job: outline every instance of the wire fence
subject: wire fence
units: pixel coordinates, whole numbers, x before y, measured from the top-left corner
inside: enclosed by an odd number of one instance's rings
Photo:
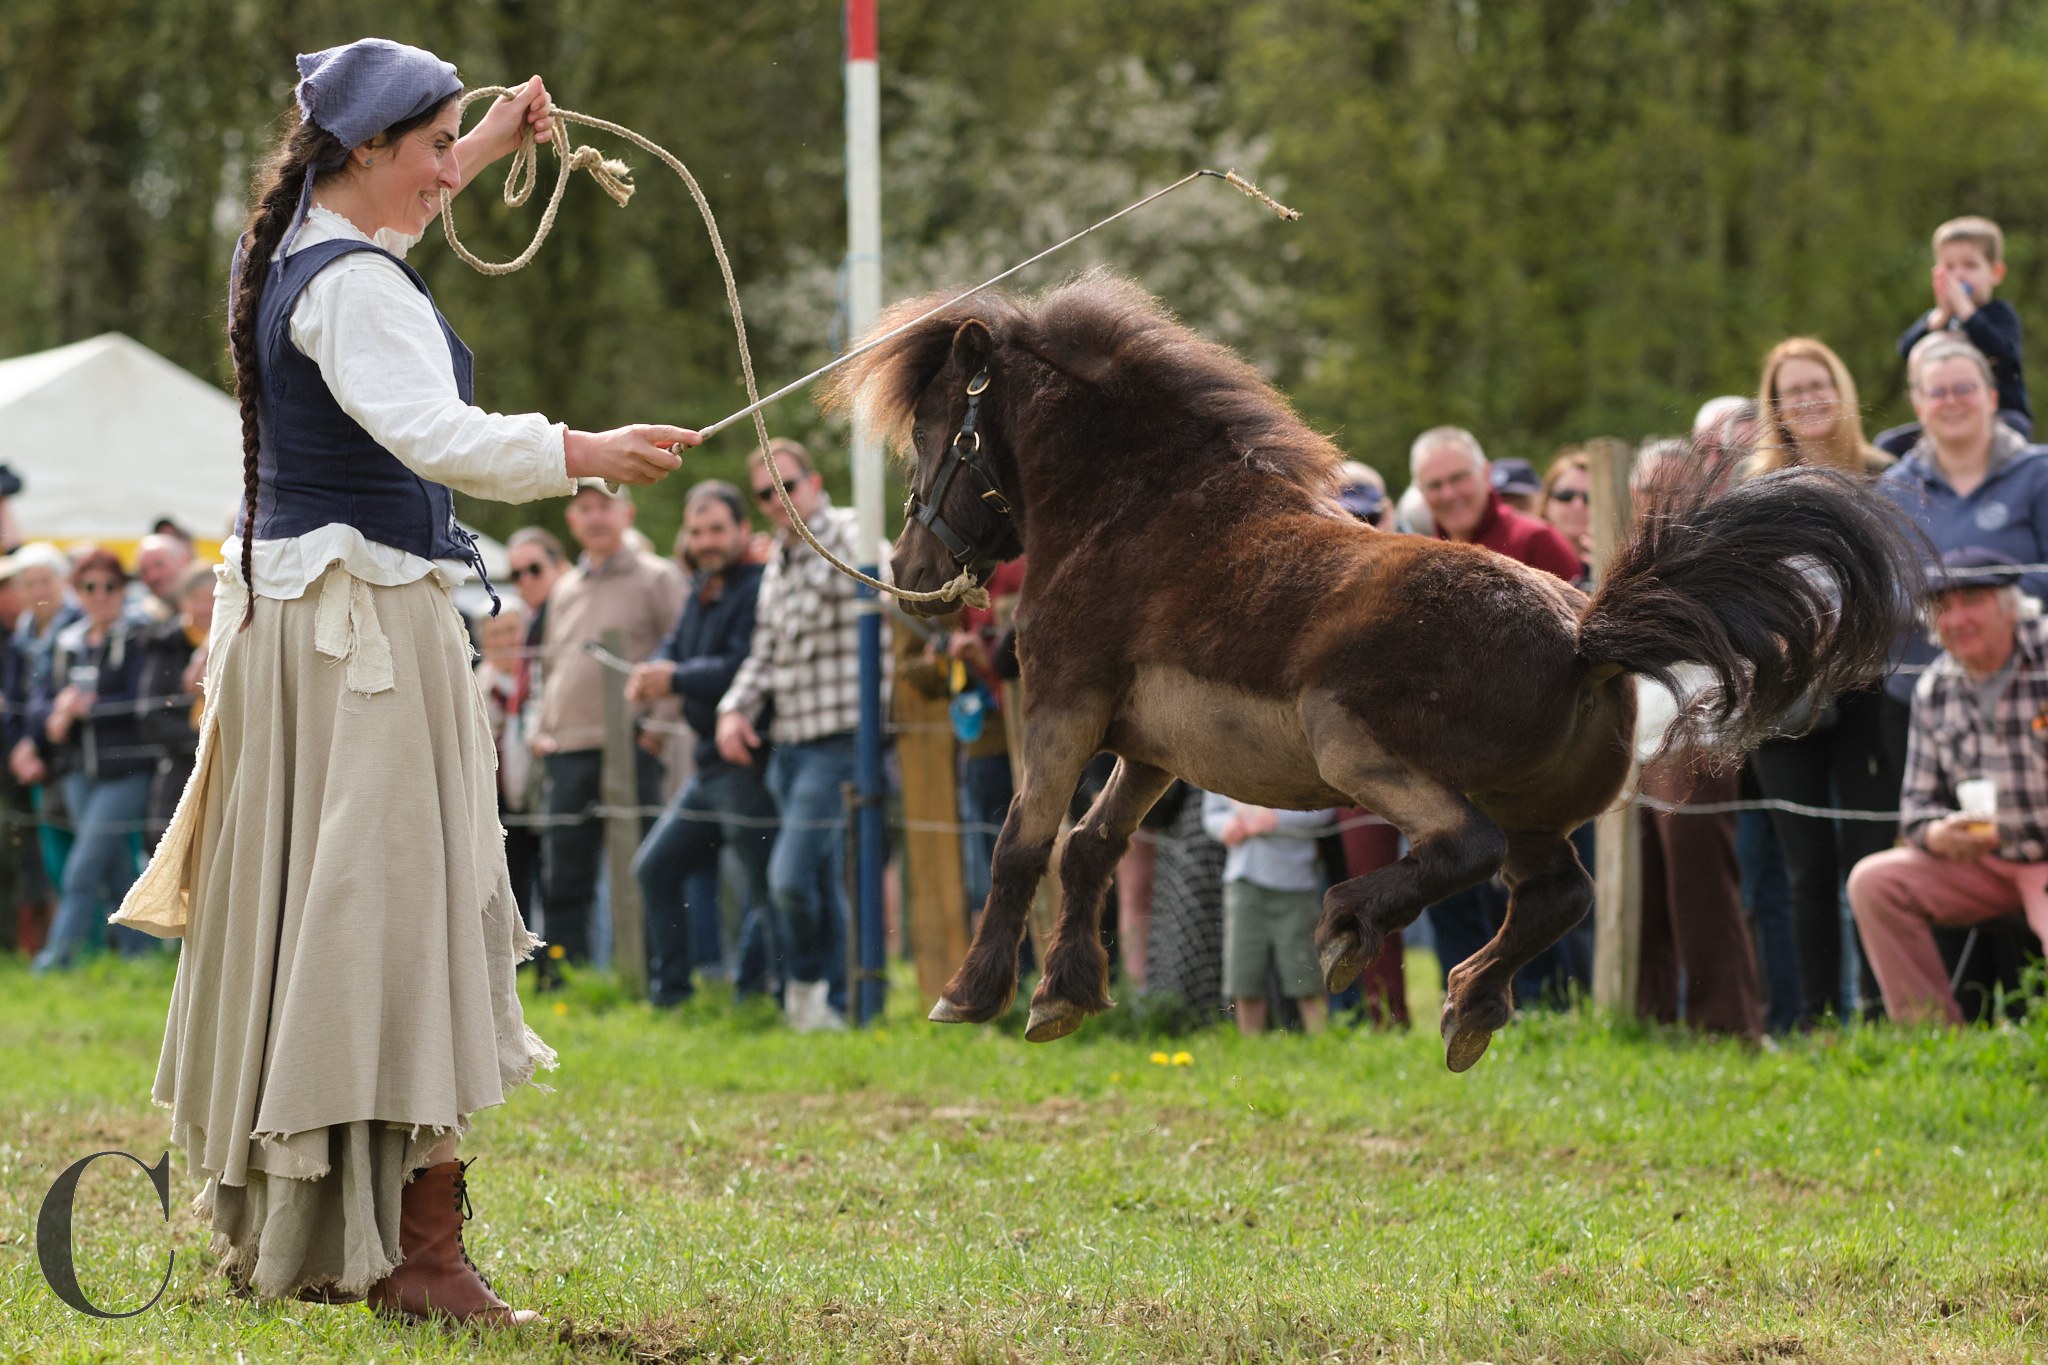
[[[571,827],[614,818],[648,820],[667,818],[745,829],[844,830],[846,819],[791,820],[681,807],[672,802],[668,805],[620,806],[592,803],[572,812],[499,812],[499,820],[508,829],[544,830]],[[1818,807],[1772,798],[1705,803],[1674,803],[1639,794],[1629,804],[1656,814],[1715,815],[1748,810],[1777,811],[1804,817],[1899,823],[1903,811],[1868,811]],[[1000,835],[1003,826],[999,823],[898,818],[887,824],[896,833],[916,833]],[[77,824],[65,814],[3,808],[0,816],[9,826],[47,828],[74,834]],[[1392,825],[1384,818],[1366,811],[1322,825],[1297,828],[1293,836],[1316,840],[1357,828]],[[96,828],[121,833],[160,832],[166,821],[139,820],[100,824]],[[1162,847],[1185,848],[1203,844],[1140,829],[1132,836],[1137,841]],[[1956,813],[1945,808],[1927,808],[1918,818],[1934,818]],[[2010,827],[2015,820],[1999,820]]]

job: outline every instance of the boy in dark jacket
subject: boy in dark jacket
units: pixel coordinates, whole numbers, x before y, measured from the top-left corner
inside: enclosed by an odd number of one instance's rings
[[[715,747],[716,708],[750,651],[763,567],[747,561],[751,528],[740,492],[724,481],[706,480],[687,494],[682,555],[693,576],[681,616],[673,632],[648,661],[635,667],[626,687],[630,701],[679,695],[685,720],[696,734],[695,772],[646,837],[633,862],[645,905],[649,1000],[658,1005],[675,1005],[690,996],[692,965],[715,968],[724,961],[718,899],[720,849],[734,845],[748,874],[736,989],[741,994],[780,988],[782,942],[767,891],[769,858],[776,827],[776,808],[763,783],[764,760],[747,768],[726,762]]]
[[[1936,229],[1933,239],[1935,261],[1931,275],[1935,305],[1902,334],[1896,345],[1902,359],[1930,332],[1953,330],[1962,332],[1990,362],[1998,390],[1998,418],[2030,441],[2033,420],[2022,369],[2023,331],[2013,305],[1992,295],[2006,275],[2002,229],[1988,218],[1970,216],[1949,220]],[[1918,439],[1922,428],[1916,421],[1881,433],[1874,444],[1894,455],[1903,455]]]

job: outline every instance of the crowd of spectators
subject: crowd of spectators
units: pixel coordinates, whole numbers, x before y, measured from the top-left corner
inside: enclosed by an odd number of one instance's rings
[[[1756,394],[1708,399],[1684,436],[1635,444],[1595,437],[1543,462],[1489,458],[1472,430],[1436,425],[1414,438],[1400,496],[1369,465],[1344,465],[1336,504],[1372,530],[1478,544],[1592,592],[1601,580],[1595,525],[1618,519],[1600,472],[1631,466],[1628,515],[1641,516],[1689,480],[1721,485],[1795,466],[1823,466],[1875,484],[1941,554],[1925,637],[1902,642],[1892,676],[1790,726],[1734,771],[1652,762],[1643,774],[1640,1014],[1748,1039],[1862,1013],[1963,1019],[1959,984],[2012,978],[2013,948],[1970,954],[1987,923],[2009,939],[2048,928],[2048,643],[2037,605],[2048,585],[2048,446],[2032,445],[2018,313],[1993,295],[2006,270],[1996,225],[1959,218],[1935,234],[1934,305],[1899,338],[1917,421],[1866,440],[1853,375],[1822,340],[1790,337],[1764,356]],[[605,883],[605,670],[625,671],[642,839],[631,869],[645,911],[649,998],[662,1007],[686,1001],[708,976],[776,1001],[797,1030],[846,1026],[845,788],[854,780],[859,703],[855,588],[793,535],[773,474],[814,534],[844,560],[862,561],[852,512],[834,506],[804,446],[782,439],[751,457],[746,487],[709,479],[689,489],[672,557],[637,532],[631,494],[591,480],[578,485],[564,513],[576,553],[536,525],[506,542],[513,592],[497,615],[477,617],[477,680],[495,731],[508,870],[521,913],[549,945],[537,968],[543,990],[603,955],[608,932],[592,915]],[[27,544],[0,558],[0,693],[4,693],[4,934],[45,971],[98,940],[123,953],[152,950],[150,939],[105,927],[193,770],[215,576],[168,522],[136,544],[132,572],[108,549]],[[1274,812],[1176,785],[1153,811],[1118,870],[1106,931],[1129,986],[1208,1012],[1231,1010],[1240,1030],[1323,1026],[1332,1006],[1405,1025],[1404,937],[1398,933],[1348,996],[1324,996],[1311,937],[1325,887],[1396,861],[1404,841],[1369,811]],[[1015,790],[1010,747],[1019,682],[1014,637],[999,609],[968,609],[940,623],[907,678],[951,703],[967,918],[986,902],[994,836]],[[1411,933],[1446,975],[1500,930],[1509,894],[1495,879],[1431,905]],[[1590,985],[1593,917],[1517,975],[1519,1004],[1561,1004]],[[999,607],[1027,589],[1022,559],[988,585]],[[1592,825],[1572,836],[1591,867]]]
[[[31,956],[34,971],[69,965],[80,950],[100,942],[126,955],[153,951],[156,939],[105,925],[167,821],[194,761],[199,686],[211,624],[213,576],[180,529],[164,521],[136,544],[134,575],[114,551],[88,543],[66,551],[44,541],[18,545],[0,559],[0,741],[8,753],[0,793],[7,824],[0,834],[0,884],[8,894],[0,939]]]

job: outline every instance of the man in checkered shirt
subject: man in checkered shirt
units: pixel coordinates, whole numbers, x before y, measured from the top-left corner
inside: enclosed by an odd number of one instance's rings
[[[840,786],[856,780],[859,712],[858,613],[855,582],[832,567],[794,534],[765,462],[771,453],[796,509],[817,539],[845,563],[862,564],[853,510],[834,508],[802,444],[778,438],[750,458],[750,477],[755,500],[779,528],[761,584],[751,651],[718,706],[716,741],[721,757],[743,767],[766,761],[766,782],[782,817],[769,863],[769,893],[787,928],[788,960],[782,964],[788,1022],[796,1029],[844,1028],[845,980],[844,810]],[[772,753],[759,732],[767,730]]]
[[[1903,846],[1859,861],[1847,883],[1851,905],[1890,1017],[1903,1022],[1942,1018],[1957,1026],[1964,1022],[1930,929],[1933,924],[1960,928],[2023,910],[2035,933],[2048,939],[2048,624],[2017,586],[2016,562],[1996,551],[1966,547],[1946,554],[1930,606],[1943,649],[1916,686],[1901,808]],[[1996,787],[1996,821],[1959,812],[1958,784],[1972,779],[1989,779]]]

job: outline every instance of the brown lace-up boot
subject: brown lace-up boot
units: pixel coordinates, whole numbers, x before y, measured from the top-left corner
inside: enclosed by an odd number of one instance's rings
[[[470,1215],[464,1173],[468,1163],[452,1160],[418,1171],[403,1191],[401,1209],[401,1263],[391,1275],[371,1286],[367,1300],[377,1312],[415,1322],[433,1319],[480,1325],[519,1326],[535,1320],[536,1313],[513,1309],[497,1296],[467,1256],[462,1237],[463,1224]]]

